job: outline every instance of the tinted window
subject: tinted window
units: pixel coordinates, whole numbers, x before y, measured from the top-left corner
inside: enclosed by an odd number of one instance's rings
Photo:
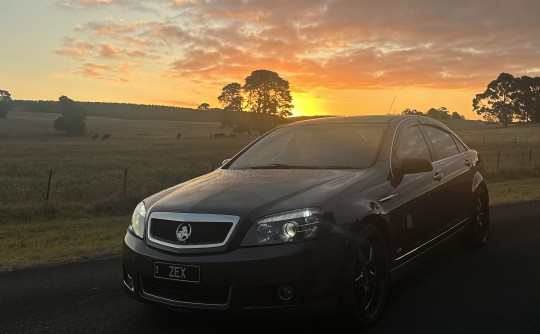
[[[468,150],[465,146],[462,141],[461,141],[457,138],[455,137],[457,136],[452,136],[454,140],[457,145],[460,152],[464,152]]]
[[[433,146],[437,160],[439,160],[453,156],[459,153],[459,151],[451,135],[448,133],[440,129],[428,126],[423,126]]]
[[[381,140],[386,128],[386,124],[370,123],[355,123],[347,124],[322,124],[290,126],[277,129],[267,135],[251,147],[234,161],[229,168],[234,169],[265,168],[337,168],[341,167],[350,168],[367,168],[374,162]]]
[[[422,134],[420,130],[419,126],[415,125],[404,128],[400,135],[397,146],[396,151],[397,157],[400,159],[404,157],[426,158],[431,161],[431,158],[428,147]]]

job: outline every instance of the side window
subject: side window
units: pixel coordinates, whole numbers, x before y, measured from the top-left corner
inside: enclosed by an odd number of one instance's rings
[[[454,136],[452,136],[454,140],[457,145],[460,152],[466,152],[467,150],[467,149],[464,145],[462,141],[461,141],[457,138]]]
[[[454,140],[450,134],[440,129],[434,127],[428,126],[423,126],[424,129],[428,137],[432,144],[434,151],[437,160],[441,160],[455,155],[459,154],[459,151]]]
[[[398,140],[396,150],[396,154],[399,160],[404,157],[408,157],[425,158],[431,161],[432,160],[429,151],[427,144],[420,130],[418,124],[413,126],[409,126],[403,129]]]

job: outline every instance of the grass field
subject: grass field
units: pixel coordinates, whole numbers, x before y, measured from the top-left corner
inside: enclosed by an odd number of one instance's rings
[[[131,211],[140,200],[157,191],[208,172],[253,140],[254,136],[215,139],[212,134],[225,131],[216,123],[161,121],[135,121],[90,117],[87,122],[87,137],[66,137],[53,130],[52,124],[58,115],[26,112],[10,112],[7,119],[0,119],[0,272],[30,266],[114,255],[120,253],[121,240],[128,224]],[[498,203],[540,198],[540,126],[513,126],[503,130],[500,126],[489,126],[477,121],[451,121],[447,124],[472,147],[480,151],[487,167],[492,203]],[[91,135],[109,133],[112,137],[104,141],[91,141]],[[52,174],[48,201],[46,197],[50,170]],[[182,133],[182,139],[176,139],[177,133]],[[128,176],[124,187],[125,171]]]
[[[444,120],[444,122],[458,134],[470,147],[479,151],[484,160],[487,174],[491,181],[502,181],[510,179],[533,177],[540,177],[540,125],[536,124],[526,125],[511,124],[506,129],[499,125],[490,125],[477,121]]]

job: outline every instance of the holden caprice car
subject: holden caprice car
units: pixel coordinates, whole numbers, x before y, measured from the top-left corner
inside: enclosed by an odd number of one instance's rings
[[[123,253],[123,279],[127,293],[136,299],[182,309],[236,311],[240,310],[305,309],[326,305],[336,308],[356,325],[369,326],[380,316],[390,284],[407,272],[424,255],[444,242],[458,236],[468,245],[478,247],[487,243],[489,228],[488,193],[480,154],[471,149],[442,123],[426,116],[382,116],[340,117],[310,120],[281,126],[260,137],[213,172],[175,186],[144,199],[136,208],[124,240]]]

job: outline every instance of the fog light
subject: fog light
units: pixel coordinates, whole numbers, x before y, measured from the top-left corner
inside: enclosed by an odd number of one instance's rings
[[[278,297],[283,301],[289,301],[293,298],[294,294],[294,289],[289,285],[280,285],[278,288]]]

